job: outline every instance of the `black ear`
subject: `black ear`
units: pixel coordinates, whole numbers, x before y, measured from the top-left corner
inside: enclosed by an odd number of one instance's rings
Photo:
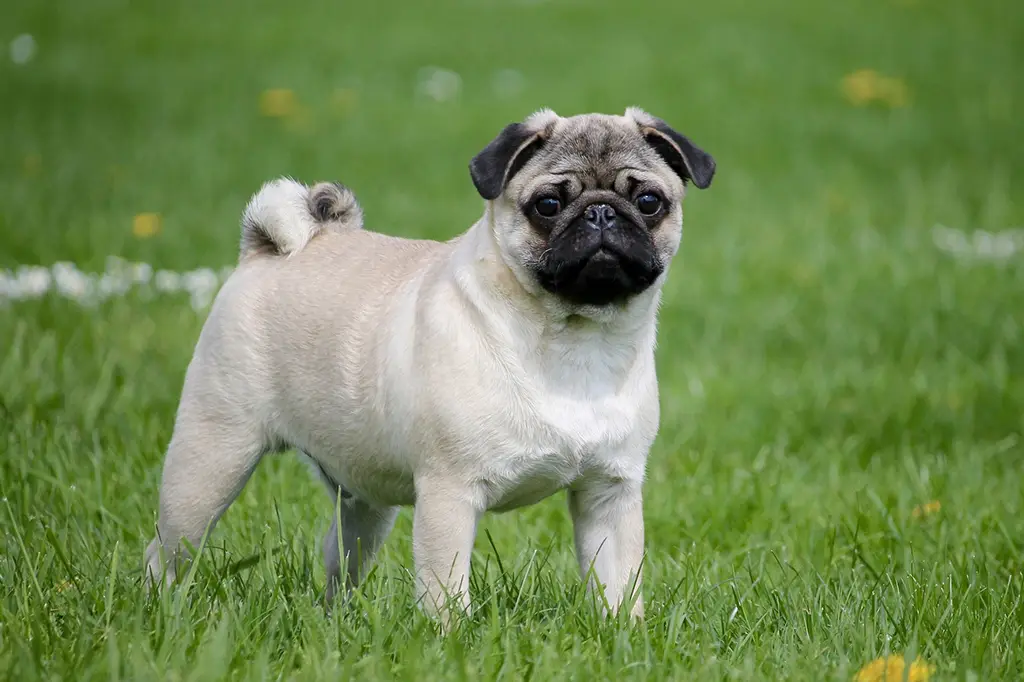
[[[500,196],[508,182],[518,172],[540,147],[543,140],[539,132],[521,123],[513,123],[506,126],[499,135],[472,159],[469,166],[472,180],[479,194],[486,200],[492,200]]]
[[[690,180],[701,190],[710,186],[717,167],[713,158],[690,141],[687,137],[676,131],[661,119],[651,117],[651,123],[642,127],[642,131],[647,141],[671,168],[685,181]]]

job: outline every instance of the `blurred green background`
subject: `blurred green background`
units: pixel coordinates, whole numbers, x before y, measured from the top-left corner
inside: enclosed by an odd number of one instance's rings
[[[550,0],[403,2],[144,2],[12,0],[0,8],[0,270],[69,261],[85,272],[102,272],[110,255],[179,271],[235,264],[240,210],[263,181],[282,175],[343,181],[357,192],[372,230],[445,240],[467,228],[483,209],[468,177],[467,161],[507,124],[545,106],[566,115],[638,105],[666,120],[716,157],[719,170],[711,189],[688,196],[683,247],[666,288],[658,351],[663,427],[649,464],[647,622],[635,628],[588,618],[577,585],[564,500],[485,520],[476,556],[479,614],[453,637],[439,641],[411,604],[408,512],[404,513],[359,607],[325,618],[317,600],[324,581],[317,547],[330,515],[326,496],[292,457],[265,462],[210,541],[216,546],[188,594],[146,599],[139,586],[141,555],[153,527],[159,472],[185,368],[204,317],[185,296],[133,292],[90,307],[57,295],[0,302],[0,666],[13,679],[315,679],[330,677],[434,679],[849,679],[870,660],[893,653],[927,658],[937,679],[990,680],[1023,678],[1024,424],[1024,5],[1006,0],[886,0],[671,3]]]

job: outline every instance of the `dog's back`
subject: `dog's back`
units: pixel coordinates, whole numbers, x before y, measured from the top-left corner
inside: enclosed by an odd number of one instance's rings
[[[268,442],[286,442],[297,447],[315,449],[323,429],[361,431],[372,405],[363,404],[376,393],[373,363],[368,361],[392,335],[383,327],[403,323],[407,316],[395,307],[410,305],[416,296],[401,296],[401,289],[416,286],[451,247],[450,243],[394,237],[362,229],[362,213],[351,192],[337,184],[322,183],[310,189],[292,180],[279,180],[264,186],[243,214],[240,265],[220,290],[197,345],[186,392],[201,391],[205,401],[227,399],[260,424]],[[326,405],[322,396],[332,396]]]

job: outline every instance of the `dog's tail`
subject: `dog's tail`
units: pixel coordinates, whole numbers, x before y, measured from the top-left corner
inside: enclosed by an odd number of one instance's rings
[[[261,255],[291,255],[301,250],[312,239],[326,229],[360,229],[362,225],[362,210],[353,192],[339,183],[322,182],[310,187],[289,178],[280,178],[265,184],[250,200],[241,219],[241,239],[240,260]]]

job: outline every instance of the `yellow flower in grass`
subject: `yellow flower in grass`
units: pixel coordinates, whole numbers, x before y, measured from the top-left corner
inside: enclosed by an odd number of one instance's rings
[[[267,89],[261,93],[259,104],[262,115],[271,118],[276,118],[282,120],[288,129],[298,132],[310,132],[314,129],[311,111],[301,103],[291,89],[283,88]]]
[[[160,217],[158,213],[140,213],[135,216],[133,220],[132,229],[133,235],[140,239],[144,239],[152,237],[159,233],[161,224]]]
[[[921,505],[917,505],[912,511],[912,517],[916,519],[931,515],[937,513],[941,508],[941,504],[937,499]]]
[[[927,682],[936,667],[927,663],[920,657],[909,665],[909,671],[905,671],[906,665],[904,658],[898,655],[892,655],[886,658],[877,659],[869,663],[860,670],[854,678],[854,682],[901,682],[905,679],[909,682]]]
[[[868,69],[856,71],[844,77],[841,86],[842,91],[847,100],[858,106],[866,105],[874,98],[878,75],[875,71]]]
[[[297,98],[292,90],[285,88],[276,88],[263,91],[260,96],[259,105],[261,113],[265,116],[275,118],[286,118],[294,115],[298,108]]]
[[[866,106],[873,102],[880,102],[891,108],[901,108],[907,105],[909,101],[909,93],[906,85],[901,79],[885,76],[872,69],[861,69],[845,76],[842,80],[841,87],[842,92],[848,101],[856,106]]]

